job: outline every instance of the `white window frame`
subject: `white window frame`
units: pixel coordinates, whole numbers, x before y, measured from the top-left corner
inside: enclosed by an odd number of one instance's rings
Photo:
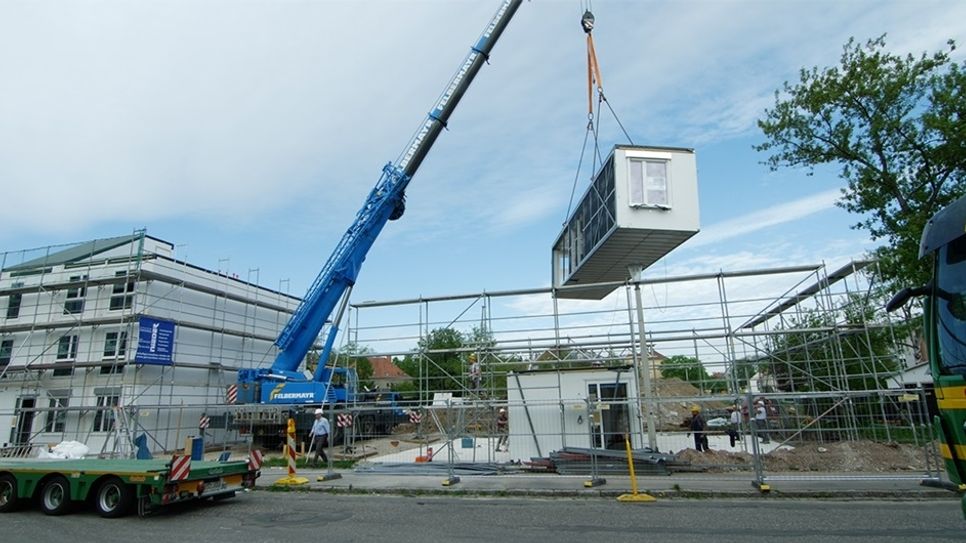
[[[112,395],[96,395],[96,407],[98,408],[95,413],[94,423],[92,432],[113,432],[115,425],[115,414],[113,408],[118,406],[120,402],[120,395],[110,394]]]
[[[56,361],[75,361],[77,356],[79,343],[79,336],[75,334],[68,334],[70,335],[65,335],[58,339],[58,348],[56,356]],[[65,353],[61,351],[61,348],[64,343],[67,338],[67,349]]]
[[[648,151],[629,151],[625,154],[628,193],[627,199],[629,207],[638,208],[671,209],[672,205],[671,153]],[[654,202],[648,197],[647,170],[647,163],[654,164],[662,164],[665,170],[663,191],[664,197],[664,202]],[[641,177],[636,180],[633,173],[635,164],[640,164]]]
[[[76,360],[79,348],[79,336],[75,334],[63,335],[58,341],[57,353],[55,358],[56,362],[75,362]],[[74,370],[73,365],[66,367],[54,368],[53,373],[53,377],[63,377],[73,375]],[[62,352],[62,347],[66,340],[67,346],[66,352]]]
[[[7,376],[6,370],[12,362],[13,358],[14,342],[13,338],[5,338],[0,341],[0,352],[3,356],[4,360],[0,360],[0,378],[6,378]]]
[[[66,426],[67,411],[66,408],[69,407],[70,400],[70,396],[49,396],[49,405],[50,409],[47,413],[46,419],[44,423],[44,431],[50,433],[64,433]]]
[[[64,314],[81,314],[84,310],[87,292],[87,287],[88,275],[83,275],[79,276],[71,276],[69,279],[70,283],[83,283],[80,285],[71,287],[67,289],[66,298],[64,306]]]
[[[112,288],[112,294],[109,301],[109,311],[115,311],[131,309],[133,305],[134,292],[136,287],[136,282],[132,275],[127,271],[117,271],[114,276],[125,280],[120,283],[115,283]]]
[[[115,331],[107,332],[105,336],[104,349],[102,359],[107,360],[126,359],[128,340],[128,333],[125,329],[120,331]],[[113,349],[110,348],[113,341]]]

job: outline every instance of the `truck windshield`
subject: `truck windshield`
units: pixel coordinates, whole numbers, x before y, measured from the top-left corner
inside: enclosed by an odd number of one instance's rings
[[[938,335],[941,364],[946,372],[966,375],[966,236],[962,236],[940,249],[937,273],[937,284],[939,295],[936,303],[938,322]]]

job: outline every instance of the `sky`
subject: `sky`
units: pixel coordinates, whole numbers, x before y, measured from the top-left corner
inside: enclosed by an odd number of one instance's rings
[[[0,1],[0,184],[3,204],[0,252],[128,234],[139,228],[176,246],[176,255],[200,266],[227,271],[297,295],[304,293],[378,179],[383,165],[397,158],[500,3],[496,0]],[[606,96],[635,144],[694,148],[697,155],[701,232],[645,272],[654,277],[827,262],[833,266],[862,256],[875,245],[865,232],[849,228],[859,220],[833,205],[844,185],[835,167],[770,172],[752,146],[764,141],[755,121],[774,103],[774,92],[803,67],[835,65],[849,36],[862,41],[887,33],[888,49],[902,53],[940,50],[950,37],[966,44],[966,3],[947,1],[644,1],[594,0],[595,42]],[[593,172],[578,165],[587,122],[585,39],[579,21],[587,0],[533,0],[523,4],[409,187],[406,216],[388,225],[370,252],[353,295],[354,302],[549,286],[550,249],[564,222],[575,181],[578,196],[587,188]],[[607,113],[601,117],[600,149],[628,142]]]

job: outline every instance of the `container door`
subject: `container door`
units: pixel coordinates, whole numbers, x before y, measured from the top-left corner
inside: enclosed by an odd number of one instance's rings
[[[593,441],[590,447],[624,450],[624,435],[631,432],[628,425],[627,383],[589,383],[588,388],[588,395],[592,403],[597,405],[597,409],[592,413],[591,418]]]

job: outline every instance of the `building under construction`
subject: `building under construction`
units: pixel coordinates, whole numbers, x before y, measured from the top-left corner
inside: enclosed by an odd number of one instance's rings
[[[4,448],[13,449],[68,440],[84,442],[96,453],[127,447],[141,434],[151,450],[170,450],[181,446],[188,435],[197,435],[201,415],[208,416],[208,432],[215,440],[224,440],[229,416],[225,409],[227,385],[235,382],[238,368],[257,366],[271,353],[273,341],[299,300],[227,272],[204,269],[175,258],[173,244],[141,233],[62,246],[2,253],[0,262],[0,411],[11,415],[9,436],[4,436]]]

